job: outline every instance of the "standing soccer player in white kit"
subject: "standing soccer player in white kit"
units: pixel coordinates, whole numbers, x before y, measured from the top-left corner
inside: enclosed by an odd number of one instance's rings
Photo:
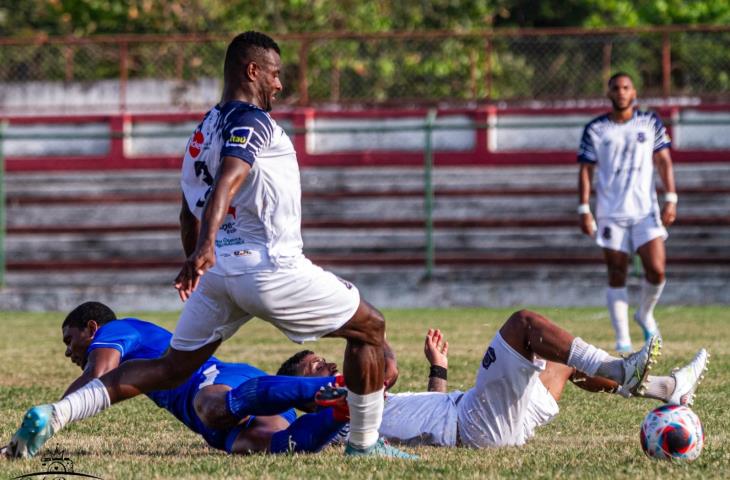
[[[665,228],[675,222],[677,199],[670,150],[671,143],[664,126],[656,114],[635,109],[636,92],[631,77],[625,73],[617,73],[610,78],[608,95],[613,107],[612,112],[595,118],[585,126],[578,154],[579,168],[579,204],[580,226],[583,233],[595,238],[597,243],[603,250],[608,273],[607,305],[616,336],[616,350],[625,353],[632,351],[628,322],[628,297],[626,283],[630,254],[637,252],[641,259],[645,273],[641,288],[641,297],[633,319],[641,326],[646,339],[659,332],[653,313],[656,304],[665,285],[665,268],[666,258],[664,241],[668,235]],[[664,205],[660,212],[655,189],[654,164],[665,188]],[[595,221],[589,205],[593,171],[597,171],[596,193],[597,201]]]
[[[384,385],[391,385],[397,376],[394,359],[384,337],[386,323],[379,311],[361,299],[357,288],[312,264],[302,253],[301,224],[301,190],[298,164],[292,141],[268,114],[276,95],[282,90],[280,48],[269,36],[256,32],[246,32],[233,39],[226,51],[223,94],[220,102],[208,112],[188,142],[183,163],[182,181],[183,201],[180,217],[183,246],[188,257],[174,284],[186,303],[166,354],[158,359],[129,361],[55,403],[33,407],[27,412],[7,451],[11,457],[34,456],[48,439],[68,423],[98,414],[111,404],[151,391],[170,389],[184,382],[213,354],[219,345],[255,316],[268,321],[297,343],[329,336],[347,339],[343,371],[348,387],[348,400],[351,416],[351,435],[345,454],[414,458],[384,443],[377,433],[382,419]],[[235,417],[255,392],[237,394],[232,389],[227,398],[229,413]]]

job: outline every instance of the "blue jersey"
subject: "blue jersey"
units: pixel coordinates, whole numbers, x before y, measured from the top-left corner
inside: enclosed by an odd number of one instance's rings
[[[159,407],[167,410],[193,431],[202,435],[210,445],[225,450],[231,430],[213,430],[206,427],[198,417],[194,409],[194,399],[199,389],[211,384],[224,384],[234,388],[248,379],[266,375],[264,371],[250,365],[225,363],[212,356],[186,382],[175,389],[151,392],[147,394]],[[110,348],[118,351],[121,356],[120,363],[130,360],[160,358],[168,348],[172,334],[165,329],[154,324],[133,318],[126,318],[112,321],[100,327],[97,331],[92,342],[87,350],[87,355],[97,348]],[[295,416],[294,411],[284,413],[285,418],[291,421]]]

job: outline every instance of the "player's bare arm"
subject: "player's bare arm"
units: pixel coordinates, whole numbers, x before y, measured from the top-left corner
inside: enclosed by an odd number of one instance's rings
[[[83,372],[78,378],[71,383],[62,396],[62,398],[82,387],[95,378],[99,378],[108,372],[118,367],[120,363],[121,355],[116,349],[110,348],[96,348],[88,356]]]
[[[587,163],[581,163],[579,169],[578,187],[579,193],[579,205],[589,205],[594,166]],[[593,216],[589,210],[579,213],[579,224],[582,232],[586,235],[593,237],[595,236],[595,221]]]
[[[663,204],[661,215],[662,222],[665,227],[673,224],[676,218],[676,203],[677,203],[675,182],[674,179],[673,166],[670,153],[669,148],[664,148],[653,155],[654,162],[664,187],[666,193],[664,205]]]
[[[179,218],[181,230],[181,239],[186,258],[189,257],[194,252],[199,235],[200,229],[200,223],[190,210],[187,202],[183,194]]]
[[[445,337],[439,329],[429,329],[426,336],[424,346],[424,353],[429,363],[431,370],[429,375],[428,392],[439,392],[446,393],[448,386],[446,375],[448,368],[448,342]]]
[[[187,300],[196,288],[202,275],[215,264],[215,238],[234,196],[249,174],[251,166],[237,157],[224,157],[221,162],[221,166],[214,184],[213,190],[203,213],[198,240],[194,251],[186,260],[174,283],[183,301]]]

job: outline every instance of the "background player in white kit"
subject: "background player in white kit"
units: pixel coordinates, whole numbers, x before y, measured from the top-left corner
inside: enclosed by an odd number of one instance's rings
[[[648,376],[648,369],[657,354],[660,343],[656,336],[642,350],[624,359],[615,358],[561,329],[548,319],[534,312],[523,310],[512,314],[491,341],[478,368],[475,386],[465,392],[447,392],[448,344],[439,330],[429,329],[423,350],[431,367],[427,392],[413,393],[387,393],[380,433],[389,440],[413,445],[460,446],[479,448],[522,445],[533,436],[536,428],[550,422],[559,411],[557,403],[568,380],[587,391],[617,393],[626,397],[634,395],[657,399],[665,403],[688,405],[692,403],[694,394],[708,363],[708,352],[702,348],[689,364],[667,376]],[[310,350],[297,353],[284,363],[277,375],[328,376],[336,372],[336,365],[328,362]]]
[[[634,318],[644,332],[645,339],[659,332],[653,313],[656,304],[665,285],[665,267],[666,259],[664,241],[668,235],[665,228],[675,222],[677,197],[669,148],[671,143],[664,126],[656,114],[635,109],[636,92],[631,77],[625,73],[616,73],[608,82],[608,95],[613,107],[612,112],[595,118],[585,126],[578,154],[579,168],[579,203],[580,227],[584,234],[594,237],[603,250],[608,272],[607,304],[612,324],[615,330],[617,351],[624,353],[632,351],[628,322],[628,298],[626,283],[630,253],[638,252],[646,275],[642,282],[640,299]],[[655,189],[654,164],[665,188],[664,204],[660,213]],[[589,202],[594,169],[597,173],[596,190],[597,195],[596,218],[591,213]]]
[[[112,404],[150,391],[170,389],[182,383],[211,356],[220,344],[254,316],[270,322],[296,343],[329,336],[347,339],[343,372],[349,389],[348,400],[351,417],[351,434],[346,454],[411,457],[379,440],[378,431],[382,415],[384,385],[391,385],[397,376],[394,359],[384,339],[385,323],[381,313],[360,298],[357,288],[312,264],[302,253],[301,224],[301,191],[298,164],[292,141],[268,114],[276,94],[283,89],[279,77],[281,66],[279,46],[269,37],[257,32],[246,32],[233,39],[226,52],[222,101],[208,112],[193,134],[186,149],[182,175],[183,203],[180,217],[183,246],[188,257],[174,284],[186,303],[166,354],[159,359],[128,361],[54,404],[30,408],[10,444],[10,456],[34,456],[51,436],[68,423],[95,415]],[[248,398],[237,398],[232,389],[226,400],[230,415],[237,416]]]

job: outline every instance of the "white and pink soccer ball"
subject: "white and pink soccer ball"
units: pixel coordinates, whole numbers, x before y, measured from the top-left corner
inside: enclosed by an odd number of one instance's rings
[[[663,405],[649,412],[642,423],[640,435],[642,449],[647,456],[658,459],[692,461],[699,457],[704,445],[704,430],[698,417],[689,407],[676,405]]]

